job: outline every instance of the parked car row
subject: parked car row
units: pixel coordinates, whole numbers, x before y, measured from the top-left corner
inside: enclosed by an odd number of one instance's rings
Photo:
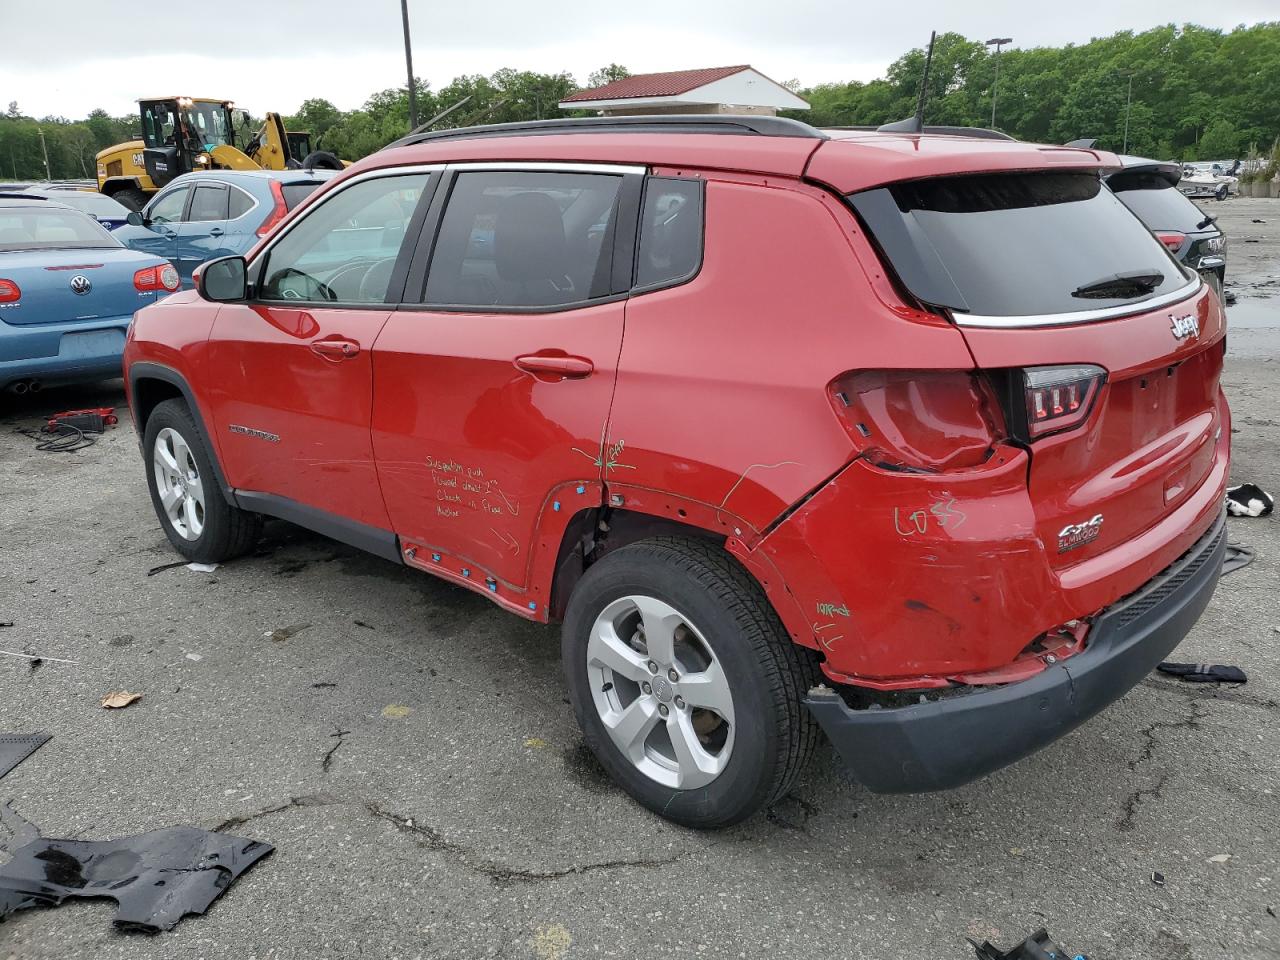
[[[610,776],[651,811],[696,828],[732,824],[786,795],[822,732],[867,788],[896,792],[950,788],[1017,760],[1086,721],[1140,681],[1185,635],[1213,595],[1223,560],[1231,416],[1220,386],[1226,318],[1203,277],[1130,211],[1148,207],[1178,254],[1206,225],[1165,221],[1160,173],[1132,163],[1109,191],[1115,157],[1089,150],[925,133],[824,131],[781,118],[684,116],[554,121],[415,135],[357,164],[277,226],[250,252],[204,263],[196,286],[139,311],[125,350],[126,385],[157,519],[175,550],[190,561],[219,562],[252,548],[261,516],[277,516],[480,593],[515,615],[560,623],[567,690],[586,741]]]

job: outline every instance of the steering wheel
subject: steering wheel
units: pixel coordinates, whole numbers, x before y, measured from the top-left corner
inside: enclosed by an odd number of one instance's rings
[[[287,300],[310,301],[320,300],[337,301],[337,295],[329,286],[306,273],[294,268],[284,268],[270,278],[270,288],[278,294],[280,299]],[[294,278],[299,278],[303,281],[301,285],[304,289],[281,289],[285,282]]]

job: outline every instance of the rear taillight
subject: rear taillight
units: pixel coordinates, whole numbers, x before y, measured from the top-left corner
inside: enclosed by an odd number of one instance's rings
[[[1156,231],[1155,236],[1172,252],[1176,252],[1180,250],[1186,239],[1186,234],[1176,231]]]
[[[993,446],[1007,435],[997,400],[984,378],[964,370],[856,371],[840,376],[830,387],[832,401],[848,432],[869,461],[891,469],[934,471],[979,466],[991,456]]]
[[[257,237],[264,237],[270,232],[272,228],[282,220],[288,211],[284,198],[280,182],[276,180],[270,180],[270,188],[274,202],[273,210],[267,218],[256,231]]]
[[[1072,365],[1064,366],[1028,368],[1021,371],[1024,389],[1028,439],[1032,439],[1078,426],[1086,420],[1098,392],[1106,377],[1105,369],[1092,365]]]
[[[6,279],[0,279],[0,303],[13,303],[18,301],[21,297],[21,291],[16,282]]]
[[[177,290],[180,285],[180,279],[176,270],[170,263],[163,266],[145,268],[135,272],[133,280],[135,288],[141,292],[157,291],[162,289],[171,292]]]

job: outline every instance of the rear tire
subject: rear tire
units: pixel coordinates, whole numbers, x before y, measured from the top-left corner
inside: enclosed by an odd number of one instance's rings
[[[819,728],[800,698],[817,679],[815,658],[792,642],[757,583],[718,546],[692,539],[655,538],[615,549],[587,570],[570,597],[562,634],[562,655],[571,701],[587,743],[606,770],[631,796],[657,814],[691,828],[721,828],[741,821],[785,795],[811,755]]]
[[[149,194],[138,188],[128,188],[117,191],[110,196],[132,212],[141,212],[150,198]]]
[[[259,517],[228,504],[213,469],[211,458],[184,400],[172,399],[158,404],[147,420],[144,435],[144,461],[152,502],[165,534],[177,552],[191,562],[218,563],[242,555],[252,547],[259,529]]]

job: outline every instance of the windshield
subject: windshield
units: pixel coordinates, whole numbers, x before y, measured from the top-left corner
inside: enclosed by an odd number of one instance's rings
[[[1133,304],[1177,290],[1191,279],[1150,232],[1092,173],[1039,172],[955,177],[908,182],[852,195],[850,200],[906,288],[923,303],[981,316],[1030,316],[1098,310]]]
[[[189,120],[192,133],[200,142],[206,151],[211,150],[216,146],[233,143],[230,112],[222,103],[194,102],[189,111]]]
[[[1151,229],[1190,233],[1207,228],[1208,224],[1201,226],[1205,219],[1205,214],[1166,180],[1154,174],[1125,174],[1114,176],[1108,181],[1108,185],[1121,201]]]
[[[45,207],[41,209],[0,208],[0,252],[7,252],[44,249],[75,249],[118,248],[123,246],[96,221],[74,210]]]
[[[98,218],[125,219],[129,211],[118,202],[110,197],[85,191],[59,191],[55,199],[59,203]]]

